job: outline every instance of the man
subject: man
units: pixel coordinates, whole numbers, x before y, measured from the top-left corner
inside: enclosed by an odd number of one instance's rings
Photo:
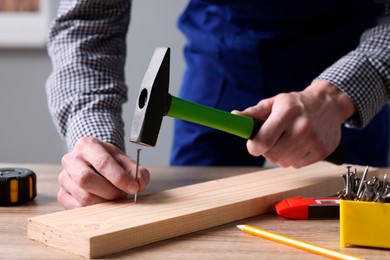
[[[176,165],[262,165],[265,158],[284,167],[301,167],[323,159],[334,150],[340,141],[349,147],[348,163],[368,164],[374,166],[387,165],[388,141],[388,111],[381,108],[389,97],[389,37],[389,25],[375,26],[383,6],[367,0],[349,1],[332,0],[311,2],[303,1],[283,1],[276,3],[265,1],[208,1],[192,0],[179,20],[179,26],[188,38],[185,51],[187,65],[180,96],[185,99],[235,113],[241,113],[265,121],[257,136],[245,146],[246,140],[205,127],[182,121],[176,122],[171,164]],[[141,167],[139,184],[134,181],[134,161],[124,154],[121,106],[128,96],[124,80],[125,41],[129,20],[131,4],[128,0],[107,1],[99,0],[60,1],[59,15],[52,27],[48,47],[53,63],[53,72],[47,83],[49,105],[59,131],[66,140],[70,151],[62,160],[63,168],[59,178],[61,186],[58,196],[59,202],[66,208],[78,207],[118,198],[145,188],[149,180],[149,172]],[[356,127],[366,127],[362,130],[339,129],[344,122]]]

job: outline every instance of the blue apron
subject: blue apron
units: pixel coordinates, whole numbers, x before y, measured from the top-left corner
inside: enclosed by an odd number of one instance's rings
[[[361,34],[365,29],[374,26],[378,11],[371,1],[364,0],[348,1],[336,0],[298,1],[272,1],[192,0],[179,19],[178,25],[188,39],[183,53],[187,64],[179,96],[187,100],[228,111],[235,109],[242,110],[257,103],[261,99],[273,96],[281,92],[300,91],[309,85],[313,79],[334,62],[357,46]],[[260,166],[264,163],[264,157],[251,157],[246,148],[246,140],[223,132],[199,125],[175,119],[173,144],[171,158],[171,165],[215,165]],[[387,166],[389,136],[388,123],[388,111],[385,107],[364,130],[342,128],[342,143],[347,146],[349,151],[347,163],[375,166]]]

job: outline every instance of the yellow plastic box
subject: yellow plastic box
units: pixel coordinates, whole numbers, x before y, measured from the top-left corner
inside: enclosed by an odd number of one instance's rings
[[[369,202],[342,200],[340,200],[340,247],[355,246],[364,246],[373,247],[390,248],[390,203]]]

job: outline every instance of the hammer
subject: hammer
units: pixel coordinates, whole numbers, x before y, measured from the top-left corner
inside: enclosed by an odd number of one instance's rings
[[[263,122],[250,117],[234,114],[195,103],[173,96],[169,94],[170,53],[170,48],[157,48],[152,57],[148,68],[144,76],[139,92],[132,123],[130,141],[141,145],[150,146],[155,146],[160,129],[163,117],[168,116],[203,125],[232,134],[247,139],[252,139],[256,135]],[[346,159],[346,151],[344,146],[339,145],[334,152],[324,160],[340,165],[344,163]]]

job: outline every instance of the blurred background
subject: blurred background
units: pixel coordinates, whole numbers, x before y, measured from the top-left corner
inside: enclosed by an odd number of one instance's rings
[[[0,149],[0,162],[11,163],[60,163],[61,157],[67,152],[64,143],[60,138],[55,129],[48,110],[45,89],[45,83],[51,71],[51,63],[46,51],[45,40],[50,22],[54,19],[57,11],[59,0],[0,0]],[[146,0],[133,0],[132,17],[127,38],[128,53],[126,64],[126,81],[129,87],[129,99],[123,108],[123,116],[125,123],[126,139],[126,151],[128,155],[135,157],[137,146],[129,142],[132,118],[139,87],[152,55],[156,47],[171,47],[171,56],[170,93],[177,96],[184,68],[182,53],[185,38],[177,28],[176,23],[178,17],[189,1],[166,0],[162,1]],[[155,148],[142,147],[141,164],[151,166],[165,166],[169,164],[169,156],[171,148],[173,125],[173,118],[165,117],[163,122],[157,144]],[[34,15],[38,5],[43,18],[36,22]]]
[[[47,54],[46,47],[43,43],[27,42],[23,44],[13,43],[10,39],[14,30],[10,31],[10,24],[22,23],[22,30],[19,34],[28,34],[32,32],[27,25],[31,24],[29,15],[17,17],[17,21],[11,20],[11,14],[0,8],[0,24],[7,25],[0,29],[0,138],[0,162],[11,163],[60,163],[61,158],[66,152],[65,145],[55,130],[48,110],[45,89],[45,82],[51,71],[51,63]],[[144,0],[133,0],[132,17],[127,39],[128,53],[126,65],[126,81],[129,87],[129,100],[123,108],[123,116],[125,123],[127,154],[135,157],[137,146],[127,141],[130,137],[130,128],[134,109],[139,87],[152,55],[156,47],[171,47],[171,67],[170,94],[177,95],[184,68],[182,53],[184,38],[176,25],[176,20],[189,1],[166,0],[162,1]],[[156,147],[152,148],[142,147],[141,161],[142,165],[159,166],[165,166],[169,164],[169,156],[171,148],[173,119],[167,117],[163,121],[159,138]],[[38,25],[42,27],[47,26],[55,16],[59,0],[45,0],[41,3],[48,3],[47,16],[47,23]],[[35,32],[33,36],[39,36],[39,32]],[[48,28],[44,28],[45,35]]]

